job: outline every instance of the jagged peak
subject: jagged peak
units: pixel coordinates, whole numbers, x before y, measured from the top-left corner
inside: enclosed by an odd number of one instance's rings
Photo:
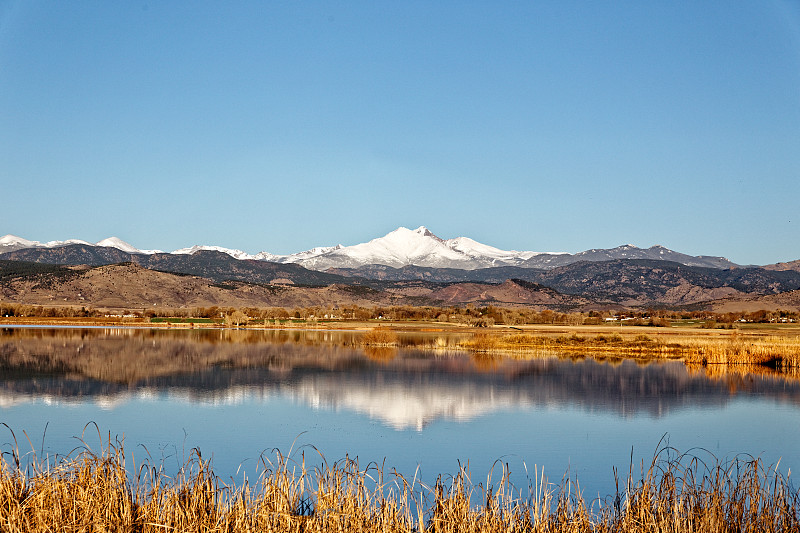
[[[423,226],[419,226],[418,228],[414,230],[414,232],[423,236],[435,236],[427,227]]]
[[[424,237],[429,237],[434,239],[440,242],[446,242],[428,229],[428,228],[424,226],[419,226],[414,232]]]

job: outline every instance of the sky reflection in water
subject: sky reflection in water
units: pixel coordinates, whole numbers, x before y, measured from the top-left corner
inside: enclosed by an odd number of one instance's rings
[[[4,329],[0,335],[0,419],[14,430],[23,451],[32,448],[21,432],[26,431],[38,453],[62,454],[81,444],[76,438],[90,420],[96,423],[103,435],[124,437],[127,452],[140,461],[147,455],[169,469],[181,465],[194,446],[213,459],[215,471],[222,476],[254,475],[260,453],[274,459],[273,449],[302,450],[314,461],[318,450],[330,461],[357,455],[363,467],[372,460],[412,477],[417,469],[427,482],[441,474],[454,474],[468,460],[474,483],[483,482],[496,460],[510,464],[514,484],[526,486],[536,467],[555,483],[567,472],[577,477],[588,498],[614,491],[612,465],[627,473],[633,449],[634,464],[650,461],[663,435],[678,450],[730,459],[737,454],[752,454],[772,465],[780,459],[783,473],[800,465],[800,383],[778,376],[727,374],[711,379],[676,362],[644,365],[551,358],[520,362],[505,358],[475,358],[455,350],[405,349],[367,354],[355,345],[357,334],[345,332],[250,332],[188,331]],[[87,430],[86,442],[96,450],[100,445],[95,429]],[[10,451],[11,432],[0,438],[3,451]],[[432,344],[433,334],[404,341]]]

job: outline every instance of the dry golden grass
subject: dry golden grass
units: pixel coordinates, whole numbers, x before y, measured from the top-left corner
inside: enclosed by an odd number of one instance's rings
[[[616,333],[592,336],[568,335],[553,336],[525,334],[495,335],[476,333],[468,340],[459,344],[463,348],[481,352],[504,351],[549,355],[555,352],[577,352],[589,354],[611,353],[640,358],[683,358],[688,364],[755,365],[761,365],[785,370],[800,368],[800,337],[784,336],[748,336],[735,333],[726,336],[682,337],[669,336],[669,343],[662,338],[640,334],[633,336],[623,337]]]
[[[737,459],[724,463],[703,460],[690,456],[677,456],[673,450],[663,449],[637,481],[631,473],[607,499],[586,504],[573,480],[554,487],[537,473],[524,491],[511,486],[505,467],[497,484],[474,485],[464,467],[449,481],[441,476],[432,487],[394,472],[387,474],[373,464],[362,470],[356,460],[348,459],[314,468],[307,467],[304,453],[296,460],[278,453],[275,462],[264,459],[262,475],[252,484],[245,481],[239,486],[226,485],[214,474],[209,463],[197,451],[175,478],[168,478],[161,469],[146,465],[134,466],[129,476],[122,444],[109,445],[97,455],[85,450],[54,465],[37,463],[24,467],[16,450],[0,459],[0,530],[5,533],[52,532],[187,532],[232,533],[301,531],[306,532],[450,532],[465,531],[498,533],[503,532],[668,531],[672,532],[749,531],[800,531],[800,494],[776,468],[766,468],[758,459]]]
[[[398,335],[393,331],[388,328],[373,328],[365,333],[362,338],[362,344],[369,346],[381,346],[385,347],[392,346],[397,346],[399,343]]]
[[[617,333],[607,334],[599,334],[595,336],[566,335],[552,336],[525,334],[515,334],[499,336],[482,333],[475,333],[471,339],[461,343],[461,347],[478,351],[507,351],[531,353],[540,352],[547,354],[551,354],[555,352],[585,352],[589,353],[606,352],[614,352],[622,355],[629,354],[645,354],[649,356],[673,357],[680,353],[680,346],[673,343],[666,343],[642,334],[628,338],[624,338]]]
[[[788,369],[800,367],[800,338],[794,337],[783,337],[773,336],[757,338],[734,335],[725,339],[709,339],[695,340],[688,344],[686,351],[686,359],[690,362],[705,364],[731,364],[762,365]]]

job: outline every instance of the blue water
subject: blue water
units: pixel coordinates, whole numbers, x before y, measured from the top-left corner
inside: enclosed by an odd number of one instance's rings
[[[512,482],[522,489],[542,470],[550,481],[558,484],[565,475],[577,480],[588,500],[614,493],[613,467],[626,474],[633,464],[635,473],[664,445],[702,457],[729,460],[741,454],[757,457],[787,473],[800,467],[800,384],[781,377],[748,376],[713,379],[688,372],[680,362],[643,365],[553,359],[529,362],[495,359],[493,365],[477,364],[468,354],[409,349],[393,352],[387,360],[372,360],[356,347],[263,341],[229,344],[181,337],[182,332],[154,332],[147,339],[149,357],[185,357],[202,352],[205,362],[192,361],[183,372],[120,381],[77,369],[14,368],[13,361],[43,358],[42,350],[73,350],[75,341],[92,357],[111,361],[122,345],[101,334],[77,340],[43,334],[30,338],[7,331],[0,338],[0,420],[14,430],[21,452],[41,456],[63,454],[83,445],[98,450],[102,439],[124,439],[126,455],[138,464],[147,459],[174,473],[196,447],[212,461],[216,474],[236,480],[256,475],[260,457],[275,459],[275,448],[298,459],[303,452],[309,464],[356,456],[363,468],[373,461],[431,484],[438,474],[452,475],[467,463],[474,483],[484,482],[494,465],[496,482],[502,462],[510,468]],[[0,426],[0,446],[5,453],[14,446],[10,431]],[[208,363],[224,350],[224,365]]]

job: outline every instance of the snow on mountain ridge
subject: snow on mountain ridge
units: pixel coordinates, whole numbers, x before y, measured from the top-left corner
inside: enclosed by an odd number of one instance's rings
[[[239,259],[257,260],[281,263],[294,263],[315,270],[324,270],[330,268],[352,268],[372,264],[380,264],[397,268],[410,265],[441,268],[471,269],[502,265],[516,265],[528,258],[537,255],[536,252],[507,251],[483,244],[466,237],[445,240],[440,238],[423,225],[413,230],[401,227],[383,236],[364,243],[348,246],[339,245],[327,247],[318,247],[288,255],[279,255],[263,251],[253,255],[241,250],[211,245],[196,245],[175,250],[169,253],[190,255],[200,251],[218,251]],[[69,244],[91,244],[80,240],[54,241],[43,244],[37,241],[30,241],[8,234],[0,239],[1,249],[7,250],[24,248],[65,246]],[[115,236],[96,242],[96,246],[113,247],[129,253],[162,253],[158,250],[140,250]]]
[[[75,244],[91,246],[110,247],[116,248],[129,253],[152,253],[155,251],[143,251],[138,249],[117,237],[110,237],[93,244],[87,241],[79,239],[57,240],[50,241],[43,243],[39,241],[33,241],[9,234],[0,238],[0,247],[5,251],[29,248],[57,248]]]
[[[22,245],[30,247],[42,244],[35,241],[31,241],[11,234],[8,234],[0,238],[0,246],[5,246]]]
[[[142,252],[133,246],[126,242],[116,237],[110,237],[96,243],[96,246],[107,247],[112,247],[126,252],[131,253],[137,254]]]
[[[84,240],[76,239],[67,239],[69,240],[59,241],[55,240],[44,243],[42,246],[48,248],[52,248],[65,246],[74,244],[87,245],[93,245],[89,242]]]
[[[504,250],[464,237],[443,240],[423,225],[413,230],[401,226],[382,237],[351,246],[318,247],[288,255],[278,255],[263,251],[253,255],[241,250],[209,245],[198,245],[173,251],[172,254],[193,254],[204,249],[225,253],[237,259],[299,264],[308,269],[322,271],[332,268],[357,268],[369,265],[382,265],[395,268],[410,266],[471,270],[499,266],[514,266],[549,269],[583,260],[600,261],[615,259],[653,259],[674,261],[691,266],[704,266],[716,268],[729,268],[737,266],[725,258],[709,256],[691,256],[672,251],[659,245],[644,249],[628,244],[611,249],[593,249],[573,254],[544,252]],[[49,248],[74,244],[91,245],[82,240],[52,241],[43,244],[37,241],[30,241],[10,234],[0,237],[0,252],[8,252],[26,248]],[[129,253],[164,253],[158,250],[140,250],[116,237],[109,237],[95,245],[113,247]]]
[[[259,260],[280,263],[298,263],[304,260],[319,256],[343,248],[343,245],[337,244],[336,246],[326,247],[316,247],[308,250],[287,255],[279,255],[264,251],[260,252],[253,257]]]
[[[476,258],[491,258],[498,261],[515,263],[540,254],[538,252],[509,250],[503,250],[487,245],[481,243],[467,237],[459,237],[445,241],[449,247]]]
[[[223,247],[211,245],[195,245],[193,246],[172,251],[171,254],[180,255],[191,255],[199,251],[215,251],[225,253],[237,259],[243,260],[248,259],[257,259],[257,257],[241,250],[235,249],[231,249]]]

